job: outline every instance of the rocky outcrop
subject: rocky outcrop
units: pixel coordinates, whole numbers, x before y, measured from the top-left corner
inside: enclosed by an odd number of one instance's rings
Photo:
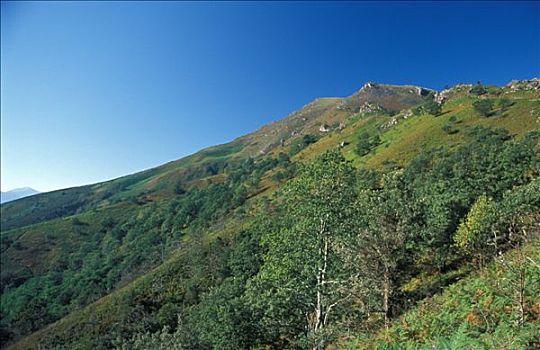
[[[419,96],[424,97],[426,97],[435,92],[434,90],[428,89],[421,87],[415,86],[413,89],[415,93]]]
[[[321,124],[319,128],[319,131],[322,132],[328,132],[330,131],[330,127],[326,124]]]
[[[524,80],[513,80],[509,83],[506,86],[513,91],[523,91],[540,90],[540,78],[532,78],[534,79]]]
[[[360,106],[358,111],[361,113],[371,113],[380,112],[384,111],[384,108],[383,108],[379,105],[375,103],[371,103],[366,101],[365,103]]]
[[[411,85],[404,86],[380,84],[372,82],[368,82],[362,86],[362,88],[352,95],[345,99],[339,108],[353,113],[372,112],[390,112],[394,113],[423,103],[430,94],[435,93],[432,90]]]
[[[378,86],[379,85],[373,82],[368,82],[364,84],[360,90],[364,90],[368,89],[377,88]]]
[[[445,101],[449,99],[453,92],[453,89],[447,89],[440,92],[436,93],[433,100],[439,104],[443,104]]]

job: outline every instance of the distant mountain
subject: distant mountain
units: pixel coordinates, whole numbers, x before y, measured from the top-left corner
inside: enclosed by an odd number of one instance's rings
[[[26,197],[37,194],[41,193],[40,192],[29,187],[23,187],[25,188],[20,188],[5,192],[0,192],[1,193],[0,198],[0,203],[4,203],[16,200],[21,198]]]

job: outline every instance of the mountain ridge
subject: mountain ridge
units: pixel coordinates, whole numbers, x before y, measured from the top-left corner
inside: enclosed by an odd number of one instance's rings
[[[318,98],[283,118],[263,126],[252,132],[220,145],[211,146],[200,150],[190,155],[154,167],[117,178],[92,184],[48,192],[47,197],[57,196],[62,199],[59,205],[63,208],[67,206],[62,197],[79,197],[79,192],[85,193],[87,200],[81,200],[75,205],[67,205],[71,208],[65,212],[71,214],[85,208],[98,207],[108,200],[111,189],[133,187],[135,183],[148,182],[148,186],[140,186],[155,194],[160,191],[170,192],[176,184],[174,179],[181,176],[193,182],[216,171],[208,167],[220,168],[224,162],[237,159],[256,158],[272,152],[277,148],[287,146],[308,134],[320,134],[320,126],[344,123],[347,118],[360,110],[361,106],[367,102],[376,104],[395,112],[395,106],[412,107],[425,101],[410,85],[405,86],[382,84],[373,85],[370,89],[377,93],[366,92],[366,84],[348,97],[332,98]],[[19,211],[16,207],[26,205],[17,201],[17,206],[13,205],[13,211],[9,206],[1,205],[2,216],[1,227],[5,230],[15,226],[3,217],[12,217],[11,213]],[[45,201],[49,207],[51,203],[42,196],[38,196],[27,200],[38,210],[43,207]],[[49,219],[62,216],[43,215],[37,212],[31,215],[41,218]],[[159,189],[164,183],[170,183],[165,189]],[[141,191],[134,191],[133,195],[139,195]],[[94,196],[88,197],[87,192],[92,192]],[[30,222],[36,223],[43,219],[37,219]],[[160,184],[154,185],[158,177]],[[421,87],[413,87],[421,90]],[[73,202],[78,200],[69,199]]]
[[[470,141],[468,132],[476,127],[507,128],[512,136],[518,138],[539,127],[535,112],[539,108],[537,88],[529,89],[527,82],[523,88],[485,87],[485,95],[480,97],[470,92],[471,87],[455,87],[444,101],[439,115],[413,110],[434,99],[433,92],[423,97],[409,86],[390,93],[392,100],[388,101],[385,87],[365,87],[363,96],[350,99],[351,110],[341,108],[344,98],[317,99],[287,117],[227,143],[207,148],[189,156],[137,173],[102,183],[37,196],[2,207],[2,282],[10,285],[11,291],[6,300],[15,300],[18,288],[30,290],[29,295],[39,295],[39,291],[32,292],[34,284],[50,278],[52,285],[47,293],[55,293],[56,270],[79,264],[85,267],[63,277],[68,284],[107,283],[103,290],[91,284],[87,288],[97,291],[95,295],[61,296],[78,302],[62,313],[55,313],[56,324],[48,321],[32,330],[42,329],[12,345],[23,350],[36,343],[52,344],[62,338],[66,345],[78,342],[70,333],[75,333],[90,344],[95,341],[78,333],[79,326],[86,333],[96,331],[107,339],[113,334],[101,326],[99,331],[81,323],[83,319],[91,316],[96,324],[113,326],[123,318],[130,319],[142,307],[148,318],[174,300],[176,293],[189,297],[191,288],[176,290],[177,285],[184,286],[184,279],[192,280],[197,273],[181,271],[197,261],[205,269],[208,260],[217,259],[218,250],[232,245],[237,234],[252,224],[250,218],[256,207],[295,175],[295,168],[330,149],[337,149],[358,167],[367,171],[403,167],[422,149],[455,148]],[[493,117],[482,117],[474,110],[473,103],[488,98],[499,99],[508,95],[513,103],[505,109],[496,107]],[[368,153],[358,156],[358,146],[364,137],[380,136],[378,142],[370,141]],[[384,103],[386,107],[360,111],[370,90],[374,90],[372,104]],[[166,295],[148,287],[158,285],[165,280]],[[206,247],[201,258],[190,251],[201,246]],[[395,112],[392,107],[405,102],[409,107]],[[9,313],[9,319],[19,320],[15,309]],[[111,275],[111,271],[124,267],[131,269]],[[53,208],[53,215],[47,216],[43,208]],[[447,132],[446,124],[458,131]],[[154,257],[147,261],[137,254]],[[208,284],[196,287],[206,290]],[[200,209],[200,202],[209,210]],[[24,213],[17,218],[13,212]],[[88,259],[89,252],[97,254]],[[87,266],[85,260],[94,262]],[[240,197],[232,196],[240,191]]]

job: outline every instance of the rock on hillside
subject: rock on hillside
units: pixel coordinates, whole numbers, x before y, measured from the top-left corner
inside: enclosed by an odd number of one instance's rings
[[[389,112],[394,113],[423,103],[429,96],[434,95],[435,91],[421,87],[409,85],[404,86],[380,84],[368,82],[359,90],[347,98],[320,98],[306,105],[299,110],[289,115],[285,118],[265,126],[251,134],[245,136],[241,138],[245,146],[243,151],[247,154],[254,156],[267,153],[277,147],[286,145],[295,139],[307,134],[321,132],[321,125],[328,125],[341,124],[350,116],[357,113],[374,112]]]
[[[540,90],[540,78],[531,78],[533,79],[525,80],[512,80],[509,84],[508,82],[507,87],[514,91],[519,90]]]
[[[408,85],[401,86],[380,84],[368,82],[358,91],[343,101],[344,108],[353,112],[359,112],[366,106],[378,106],[379,111],[381,109],[392,112],[396,112],[420,104],[429,96],[435,93],[433,90],[421,87]]]

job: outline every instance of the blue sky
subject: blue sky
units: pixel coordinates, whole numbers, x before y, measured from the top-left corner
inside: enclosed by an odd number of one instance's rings
[[[367,81],[398,84],[415,84],[438,89],[460,82],[481,82],[502,85],[513,79],[524,79],[540,75],[540,3],[496,2],[463,3],[319,2],[239,2],[199,3],[177,2],[1,2],[1,191],[28,186],[44,191],[102,181],[148,168],[185,156],[207,146],[226,142],[282,117],[317,97],[350,95]]]

